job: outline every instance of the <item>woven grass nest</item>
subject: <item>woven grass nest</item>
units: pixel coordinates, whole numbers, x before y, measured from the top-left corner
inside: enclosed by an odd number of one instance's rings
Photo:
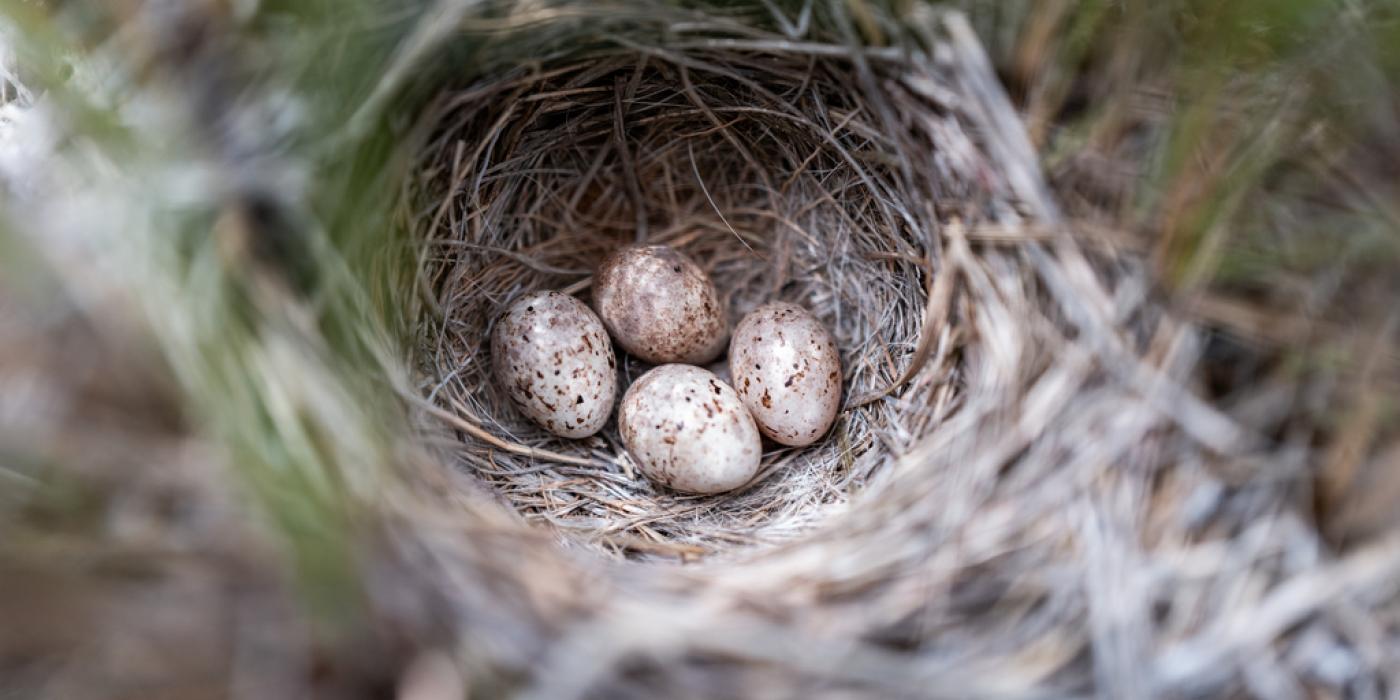
[[[1225,683],[1224,662],[1246,642],[1211,621],[1255,600],[1229,593],[1250,577],[1283,575],[1290,563],[1230,570],[1182,551],[1189,542],[1267,548],[1298,532],[1283,487],[1263,484],[1228,490],[1208,465],[1249,450],[1249,436],[1185,390],[1194,336],[1153,307],[1142,268],[1104,247],[1086,250],[1061,222],[1020,126],[962,18],[929,12],[921,49],[866,49],[838,34],[795,40],[723,19],[689,17],[689,30],[661,42],[645,20],[642,31],[601,34],[587,49],[504,69],[444,91],[422,117],[428,136],[418,154],[402,219],[420,243],[420,292],[426,299],[416,350],[422,422],[449,468],[452,500],[466,511],[510,512],[470,543],[472,571],[455,579],[479,607],[502,598],[531,602],[489,615],[507,638],[466,654],[489,677],[504,663],[531,677],[533,697],[1005,696],[1178,692]],[[716,280],[733,317],[776,298],[805,305],[834,330],[847,377],[836,429],[812,448],[768,448],[759,480],[738,492],[698,498],[654,488],[631,464],[611,422],[597,437],[557,440],[522,419],[490,379],[490,324],[509,302],[530,291],[559,288],[587,300],[593,266],[611,249],[637,241],[669,243],[694,257]],[[624,386],[647,367],[620,354]],[[1242,545],[1240,527],[1263,539]]]
[[[434,129],[417,166],[414,196],[425,283],[434,299],[419,344],[425,394],[458,432],[452,458],[533,525],[617,558],[693,561],[715,554],[736,555],[759,545],[800,541],[874,483],[899,479],[898,457],[929,438],[966,399],[969,341],[977,335],[955,305],[972,301],[956,297],[949,228],[960,228],[962,257],[971,255],[961,221],[1013,228],[1020,224],[1004,168],[976,144],[976,132],[996,128],[966,113],[957,95],[966,66],[822,45],[788,47],[773,38],[739,36],[651,46],[626,41],[493,76],[441,96],[426,116]],[[846,399],[836,428],[815,446],[797,449],[769,447],[757,479],[738,491],[711,497],[690,496],[655,487],[639,473],[619,439],[615,422],[594,438],[556,439],[521,418],[491,376],[490,326],[508,304],[528,292],[557,288],[587,299],[592,271],[608,252],[635,242],[670,244],[694,258],[714,279],[733,322],[762,303],[786,299],[810,309],[836,334],[846,375]],[[620,351],[623,388],[650,366]],[[1029,287],[1008,302],[1030,308]],[[710,368],[727,376],[723,357]]]
[[[635,47],[625,44],[496,77],[443,96],[428,118],[439,127],[419,163],[424,278],[433,290],[436,312],[425,325],[421,348],[427,393],[442,411],[470,422],[454,457],[529,520],[616,555],[649,554],[687,558],[799,537],[892,465],[895,455],[921,441],[962,401],[958,321],[952,312],[945,246],[938,236],[950,220],[1010,215],[1006,189],[994,181],[997,166],[977,150],[967,119],[946,111],[948,69],[877,58],[866,69],[870,92],[860,91],[861,72],[849,58],[796,50]],[[699,261],[716,282],[734,321],[763,302],[783,299],[811,308],[834,331],[842,348],[849,394],[837,430],[811,449],[770,449],[757,482],[735,493],[701,499],[655,488],[635,470],[612,425],[599,436],[581,441],[555,439],[523,421],[491,378],[488,331],[505,306],[527,292],[560,288],[587,298],[592,270],[607,253],[633,241],[671,244]],[[621,368],[625,386],[648,366],[625,354]],[[727,375],[723,358],[711,367]]]
[[[103,690],[110,677],[164,677],[164,655],[120,655],[129,629],[184,618],[215,642],[204,684],[252,697],[290,695],[320,665],[345,670],[344,695],[382,697],[386,682],[426,691],[401,697],[649,698],[814,697],[1304,697],[1300,684],[1337,691],[1396,688],[1394,588],[1400,549],[1394,537],[1344,555],[1329,548],[1299,502],[1300,456],[1198,398],[1199,331],[1159,305],[1146,266],[1061,213],[1020,122],[962,14],[911,2],[895,20],[867,3],[806,3],[789,13],[768,1],[695,10],[644,1],[603,6],[438,2],[407,38],[370,104],[397,130],[392,148],[362,137],[377,117],[368,107],[328,142],[385,168],[392,230],[364,239],[309,236],[304,279],[277,268],[296,254],[297,238],[259,239],[316,220],[296,203],[300,161],[283,171],[277,129],[244,133],[229,124],[269,124],[225,61],[236,41],[189,41],[186,22],[171,22],[152,73],[189,92],[200,164],[216,174],[217,194],[124,206],[189,173],[155,156],[123,163],[131,179],[90,168],[84,152],[43,166],[106,195],[136,234],[95,239],[113,256],[87,302],[139,299],[177,385],[218,440],[187,436],[179,412],[151,399],[173,446],[159,453],[200,467],[177,501],[218,505],[198,529],[177,530],[174,551],[217,552],[200,570],[209,597],[157,596],[142,586],[105,635],[73,635],[116,660],[71,683]],[[561,289],[588,301],[592,270],[607,252],[636,241],[665,242],[694,257],[715,279],[733,322],[758,304],[781,299],[809,308],[835,333],[844,371],[843,403],[833,431],[810,448],[766,447],[759,479],[734,493],[697,497],[653,487],[630,462],[611,421],[596,437],[562,441],[527,422],[491,380],[490,328],[505,306],[532,290]],[[336,612],[366,610],[340,646],[325,644],[282,598],[289,571]],[[240,469],[296,563],[279,570],[229,482]],[[432,82],[430,100],[391,99],[415,75]],[[173,245],[158,235],[189,220],[207,225]],[[101,231],[76,214],[35,224]],[[624,386],[647,367],[619,352]],[[153,441],[114,453],[145,464]],[[162,121],[144,126],[147,143],[165,144]],[[111,490],[147,488],[120,471]],[[84,213],[55,193],[49,209]],[[376,203],[335,201],[353,216]],[[450,48],[469,34],[475,53]],[[223,107],[240,119],[205,119]]]

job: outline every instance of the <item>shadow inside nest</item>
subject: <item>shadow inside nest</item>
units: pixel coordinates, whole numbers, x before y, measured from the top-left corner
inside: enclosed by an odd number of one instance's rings
[[[421,324],[418,351],[423,393],[452,430],[445,443],[457,460],[527,518],[617,556],[697,557],[740,546],[791,540],[844,503],[952,410],[958,400],[958,360],[947,299],[931,298],[942,263],[936,232],[953,217],[981,218],[1005,205],[986,177],[989,170],[957,117],[935,99],[938,76],[900,62],[877,60],[866,77],[848,57],[821,57],[800,52],[615,49],[559,65],[514,73],[441,95],[426,117],[432,132],[414,169],[413,214],[405,214],[421,245],[420,283],[431,311]],[[737,492],[708,497],[685,496],[653,486],[638,473],[619,441],[615,420],[596,436],[576,441],[554,438],[522,418],[492,381],[488,338],[494,319],[517,297],[536,290],[562,289],[587,301],[593,267],[612,249],[636,241],[669,243],[696,259],[714,278],[733,323],[761,303],[784,299],[810,308],[832,330],[841,350],[846,399],[835,426],[823,441],[799,450],[767,443],[759,478]],[[622,391],[649,366],[620,352]],[[926,318],[937,304],[945,319],[923,336]],[[723,356],[709,369],[726,377]]]

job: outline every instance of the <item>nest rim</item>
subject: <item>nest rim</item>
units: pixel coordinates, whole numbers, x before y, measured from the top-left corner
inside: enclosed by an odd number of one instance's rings
[[[437,383],[423,386],[437,422],[447,413],[476,426],[461,444],[491,451],[506,441],[525,459],[558,460],[558,482],[599,479],[642,505],[582,527],[584,534],[516,498],[505,497],[512,508],[560,533],[567,548],[578,544],[615,559],[657,556],[674,561],[740,557],[807,536],[898,457],[897,443],[912,444],[957,404],[959,319],[943,309],[934,334],[921,333],[935,303],[947,306],[947,285],[935,285],[943,253],[936,232],[957,216],[930,204],[962,198],[969,210],[1007,209],[1006,194],[975,182],[987,165],[977,160],[973,137],[928,97],[927,86],[939,79],[927,61],[886,57],[875,70],[852,53],[764,48],[685,49],[680,52],[621,42],[570,61],[511,72],[441,95],[425,121],[437,125],[416,171],[436,176],[419,182],[422,215],[410,222],[430,261],[434,244],[452,240],[516,268],[494,281],[481,269],[462,274],[470,255],[425,265],[436,322],[419,337],[419,359],[441,357],[448,318],[465,314],[490,319],[520,294],[551,288],[587,298],[590,265],[613,247],[641,242],[671,244],[699,261],[723,291],[732,327],[749,310],[771,300],[804,304],[834,330],[841,347],[845,401],[827,437],[800,451],[767,442],[758,477],[734,492],[707,497],[671,493],[645,482],[616,438],[613,419],[599,439],[560,441],[521,421],[489,383],[489,359],[475,350],[455,353],[450,363],[421,369]],[[513,239],[498,231],[512,223],[508,212],[491,224],[468,224],[467,201],[479,212],[510,211],[500,201],[531,210],[535,230]],[[934,407],[939,416],[921,417],[894,442],[873,436],[885,414],[900,405]],[[925,166],[942,181],[924,180],[893,164],[900,145],[937,154]],[[513,177],[505,167],[527,164],[544,182],[483,198],[482,190]],[[890,134],[886,121],[896,101],[934,125]],[[465,278],[496,301],[485,311],[454,295],[451,285]],[[872,88],[879,104],[839,98],[871,75],[888,82]],[[540,210],[556,191],[574,197],[552,228]],[[528,125],[561,113],[565,117],[537,128],[565,134],[561,142],[533,141]],[[623,391],[647,366],[619,352]],[[577,205],[610,197],[629,205],[591,216]],[[811,91],[810,102],[784,108],[761,100]],[[470,387],[451,384],[473,360],[484,368]],[[507,468],[528,477],[550,469],[536,461],[519,461]],[[569,169],[548,161],[548,151],[579,150]],[[516,101],[494,110],[471,109],[504,94]],[[777,151],[761,151],[763,137],[791,139]],[[488,472],[497,494],[519,486]],[[728,379],[725,355],[707,368]],[[852,255],[877,261],[853,274]],[[477,344],[489,336],[489,322],[475,326]],[[453,458],[480,473],[485,460]],[[620,528],[636,528],[625,541],[609,536]],[[536,487],[527,495],[550,500],[549,488]],[[504,138],[518,150],[492,154]],[[528,118],[515,114],[518,104],[535,106]],[[754,281],[766,275],[776,280],[765,290]],[[909,204],[879,201],[903,194]],[[884,298],[867,290],[892,287]],[[467,142],[480,145],[462,160]]]

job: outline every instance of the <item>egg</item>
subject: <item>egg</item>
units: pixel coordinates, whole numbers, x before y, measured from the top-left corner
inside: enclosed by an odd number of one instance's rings
[[[731,379],[740,398],[752,413],[759,428],[770,439],[787,446],[804,446],[813,443],[827,432],[833,424],[839,405],[842,382],[840,361],[833,338],[817,318],[801,306],[780,302],[764,305],[745,316],[736,327],[731,340],[729,359]]]
[[[624,396],[619,411],[618,421],[622,441],[642,472],[653,481],[679,491],[702,494],[712,494],[732,490],[750,481],[758,471],[761,454],[761,438],[754,420],[733,389],[707,370],[689,365],[670,364],[652,369],[633,383]]]
[[[497,381],[516,407],[527,417],[553,434],[568,438],[582,438],[596,433],[607,421],[614,403],[617,389],[616,359],[604,326],[591,309],[574,297],[554,291],[531,293],[514,302],[495,325],[491,345],[493,370]]]
[[[658,364],[674,363],[705,364],[721,354],[726,342],[727,316],[712,280],[694,261],[671,247],[662,245],[644,245],[622,248],[607,256],[600,265],[594,278],[593,297],[596,309],[611,334],[627,352],[649,363]]]

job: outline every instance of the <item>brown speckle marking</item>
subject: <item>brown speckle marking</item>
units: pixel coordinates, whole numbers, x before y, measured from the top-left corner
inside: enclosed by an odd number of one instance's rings
[[[668,246],[646,245],[619,249],[605,258],[595,275],[593,296],[599,315],[615,339],[626,351],[654,364],[677,363],[702,364],[711,360],[721,352],[725,344],[727,322],[712,281],[693,261]]]
[[[603,338],[606,331],[601,322],[584,304],[573,297],[555,292],[542,292],[527,295],[513,303],[495,323],[491,343],[491,363],[498,385],[524,415],[545,429],[564,437],[583,437],[599,430],[610,414],[616,390],[615,362],[608,344],[602,352],[586,353],[577,344],[579,338]],[[584,394],[574,390],[594,386],[601,388],[590,400],[578,401]],[[559,397],[547,402],[545,396]]]
[[[840,360],[830,335],[818,320],[802,307],[779,301],[759,307],[740,321],[733,332],[730,368],[736,386],[741,388],[740,395],[764,434],[785,445],[798,446],[809,444],[826,432],[835,419],[841,392]],[[756,390],[752,394],[746,390],[751,386]]]
[[[706,370],[687,365],[665,365],[647,372],[629,388],[619,411],[619,428],[625,447],[636,460],[641,471],[655,483],[687,492],[714,493],[734,488],[749,480],[757,471],[761,454],[758,430],[747,410],[737,410],[742,404],[733,390],[725,386]],[[685,403],[674,403],[676,396],[686,399]]]

